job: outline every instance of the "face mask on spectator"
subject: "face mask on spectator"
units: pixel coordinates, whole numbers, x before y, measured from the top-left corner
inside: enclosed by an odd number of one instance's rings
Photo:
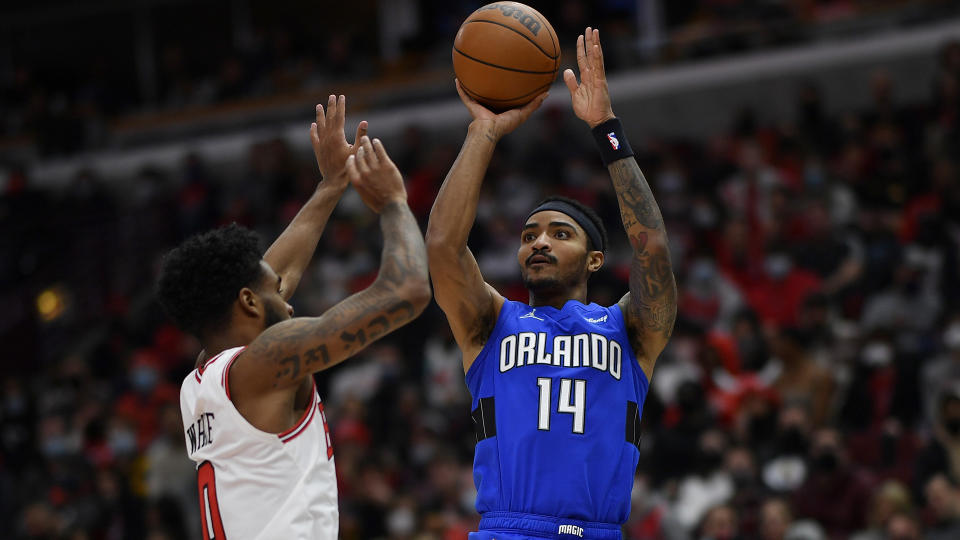
[[[111,430],[108,440],[108,445],[116,455],[131,455],[136,449],[136,437],[132,431],[124,428]]]
[[[813,464],[816,469],[823,472],[830,473],[837,470],[839,463],[839,459],[835,451],[831,450],[822,450],[814,457]]]
[[[695,204],[692,209],[691,218],[694,224],[699,228],[711,229],[716,227],[718,220],[716,212],[710,204],[704,202],[704,203]]]
[[[768,276],[774,279],[782,279],[789,273],[792,268],[792,263],[789,257],[784,254],[774,254],[769,256],[765,260],[764,267]]]
[[[693,263],[690,270],[690,276],[691,291],[697,296],[702,298],[712,296],[714,292],[716,275],[716,269],[712,262],[708,260],[701,259]]]
[[[948,326],[943,335],[943,344],[948,350],[955,351],[960,350],[960,322],[954,322]]]
[[[154,388],[158,377],[155,369],[145,366],[140,366],[133,369],[131,373],[131,383],[135,389],[141,392],[149,392]]]
[[[711,472],[717,469],[723,463],[723,454],[715,450],[702,450],[699,459],[702,469],[706,472]]]
[[[782,455],[800,455],[806,453],[807,441],[805,434],[798,428],[792,427],[783,431],[778,441],[779,448]]]
[[[864,347],[861,357],[863,363],[869,366],[878,367],[889,365],[893,358],[893,352],[892,348],[889,344],[882,342],[872,342]]]
[[[42,444],[42,451],[44,455],[50,458],[60,457],[68,453],[68,448],[69,446],[65,437],[60,435],[54,435],[45,438]]]
[[[960,433],[960,418],[949,418],[944,420],[943,424],[946,431],[953,437],[957,437]]]
[[[755,416],[751,417],[748,423],[748,430],[749,440],[753,443],[757,443],[768,440],[774,431],[774,426],[775,420],[769,414],[761,416]]]
[[[12,394],[6,397],[4,404],[5,412],[10,416],[16,416],[25,411],[27,407],[27,403],[22,394],[16,393],[18,394]]]
[[[742,487],[751,484],[753,480],[753,474],[751,470],[743,468],[730,469],[730,473],[735,485],[738,487]]]
[[[391,511],[387,517],[387,528],[392,536],[407,536],[414,532],[415,524],[415,516],[409,507],[398,507]]]

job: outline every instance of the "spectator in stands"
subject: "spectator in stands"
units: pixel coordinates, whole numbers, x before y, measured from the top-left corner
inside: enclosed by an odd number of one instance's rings
[[[883,484],[874,492],[867,519],[867,528],[860,531],[852,536],[850,540],[885,540],[886,534],[886,525],[893,515],[900,513],[911,513],[913,509],[909,490],[901,482],[889,481]]]
[[[960,455],[960,388],[948,388],[940,394],[938,402],[938,420],[931,430],[933,435],[927,446],[921,453],[917,461],[915,484],[917,494],[920,495],[929,480],[938,473],[944,474],[954,482],[960,477],[960,463],[954,456]]]
[[[807,296],[818,291],[822,283],[817,275],[807,270],[795,266],[792,255],[786,245],[778,243],[769,246],[763,262],[763,272],[758,279],[745,286],[747,301],[765,324],[783,327],[791,327],[797,325],[800,308]]]
[[[941,338],[943,349],[942,354],[930,360],[923,368],[920,391],[924,401],[924,419],[928,425],[935,426],[937,422],[937,399],[946,391],[955,387],[960,387],[960,312],[953,315],[945,326]]]
[[[724,468],[733,481],[734,493],[728,501],[739,513],[739,528],[742,534],[749,537],[754,536],[762,526],[762,506],[769,491],[763,485],[759,477],[755,457],[748,446],[735,446],[728,449],[724,458]]]
[[[701,520],[710,519],[706,515],[711,508],[730,499],[734,492],[734,484],[731,474],[723,466],[724,455],[728,445],[727,436],[718,429],[708,429],[699,438],[695,469],[679,482],[676,499],[673,503],[673,509],[680,523],[688,529],[693,529]]]
[[[931,518],[924,540],[946,540],[960,538],[960,491],[956,483],[952,481],[944,474],[936,474],[927,481],[925,488],[925,494]]]
[[[793,520],[792,512],[788,503],[785,499],[778,497],[773,497],[765,500],[762,505],[760,515],[760,527],[758,536],[760,540],[785,540],[786,535]]]
[[[815,427],[823,426],[830,416],[835,385],[833,375],[829,370],[814,363],[805,350],[806,345],[803,333],[796,328],[786,328],[777,333],[773,340],[773,348],[776,358],[780,362],[781,372],[773,384],[784,402],[803,403],[810,409],[812,422]]]
[[[764,461],[762,476],[765,485],[775,492],[782,493],[792,492],[802,484],[809,474],[809,468],[806,459],[809,450],[811,426],[810,415],[807,407],[795,404],[787,404],[779,412],[777,420],[777,432],[768,456],[761,456]]]
[[[163,508],[164,519],[160,520],[160,524],[178,522],[184,531],[195,531],[200,530],[199,516],[193,510],[196,504],[197,489],[196,482],[196,467],[183,452],[183,426],[178,405],[171,403],[162,406],[159,413],[160,419],[159,434],[145,451],[146,465],[146,493],[149,500]]]
[[[927,538],[923,535],[920,523],[916,516],[911,513],[903,512],[895,512],[888,521],[885,527],[886,535],[884,540],[921,540]]]
[[[735,540],[740,538],[738,524],[738,519],[737,510],[732,506],[728,504],[722,504],[712,507],[706,512],[697,530],[695,537],[700,540]]]
[[[822,525],[831,538],[845,538],[865,525],[867,511],[874,484],[869,472],[848,461],[844,447],[842,434],[833,428],[821,428],[813,433],[809,457],[811,470],[805,481],[793,494],[793,505],[799,517],[811,519]]]
[[[748,309],[743,309],[735,315],[731,332],[735,341],[740,365],[742,369],[756,373],[765,367],[769,358],[768,344],[763,333],[759,319],[754,312]]]
[[[678,307],[679,315],[707,329],[729,330],[735,315],[743,304],[743,300],[737,288],[718,271],[712,259],[703,257],[695,260],[689,265],[679,296]]]
[[[625,539],[630,540],[685,540],[689,538],[687,531],[677,520],[668,503],[659,492],[652,487],[650,476],[641,471],[635,478],[631,498],[631,509],[629,519],[625,526]]]

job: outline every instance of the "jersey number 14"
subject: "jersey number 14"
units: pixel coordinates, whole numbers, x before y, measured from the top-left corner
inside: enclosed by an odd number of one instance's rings
[[[572,432],[578,434],[584,434],[586,381],[581,379],[572,379],[560,378],[559,396],[557,407],[558,413],[566,413],[573,415]],[[539,387],[538,429],[544,431],[550,431],[551,409],[551,396],[552,378],[540,377],[536,380]]]

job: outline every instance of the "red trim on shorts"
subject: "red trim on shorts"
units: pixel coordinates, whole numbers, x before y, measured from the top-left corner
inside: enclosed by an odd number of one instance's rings
[[[311,403],[305,410],[299,422],[292,427],[278,435],[282,442],[286,443],[294,439],[302,433],[312,420],[318,408],[319,401],[319,397],[316,390],[316,384],[313,380]]]

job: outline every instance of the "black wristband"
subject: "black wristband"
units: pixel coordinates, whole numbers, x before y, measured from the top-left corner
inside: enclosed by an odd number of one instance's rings
[[[612,118],[593,128],[592,133],[596,144],[600,152],[604,166],[608,166],[612,162],[628,157],[633,156],[634,154],[624,134],[620,120],[617,118]]]

